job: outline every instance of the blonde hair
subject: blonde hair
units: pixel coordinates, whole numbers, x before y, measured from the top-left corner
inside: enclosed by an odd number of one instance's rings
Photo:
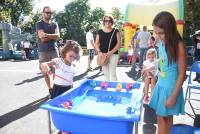
[[[146,54],[146,59],[148,59],[148,55],[152,55],[150,54],[155,55],[154,59],[157,59],[157,52],[155,48],[152,48],[148,49],[148,50]]]
[[[111,21],[112,26],[114,24],[114,20],[112,16],[110,15],[105,15],[103,18],[103,25],[105,25],[105,22],[104,22],[106,18],[109,18]]]

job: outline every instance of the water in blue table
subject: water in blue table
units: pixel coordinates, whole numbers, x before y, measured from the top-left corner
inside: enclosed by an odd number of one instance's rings
[[[130,103],[130,99],[129,99],[125,97],[121,97],[120,100],[121,103],[115,103],[115,104],[111,101],[108,100],[111,99],[117,99],[117,97],[113,96],[107,96],[107,98],[104,98],[108,101],[97,101],[98,99],[97,97],[91,96],[86,96],[82,102],[78,105],[72,108],[73,111],[79,113],[83,113],[92,115],[107,116],[126,116],[127,114],[127,107],[128,107]]]

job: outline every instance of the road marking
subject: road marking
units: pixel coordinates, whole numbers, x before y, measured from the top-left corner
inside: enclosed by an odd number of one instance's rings
[[[37,72],[41,72],[37,69],[31,70],[26,70],[12,69],[0,69],[0,72],[17,72],[22,73],[22,72],[26,73]]]

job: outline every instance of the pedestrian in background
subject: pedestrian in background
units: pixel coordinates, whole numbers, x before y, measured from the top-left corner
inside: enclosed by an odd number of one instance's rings
[[[89,57],[88,58],[88,64],[87,71],[92,71],[91,64],[94,57],[94,38],[93,33],[95,29],[94,26],[89,26],[88,31],[86,34],[86,40],[88,53]]]
[[[29,40],[28,42],[27,38],[23,43],[23,47],[26,55],[26,59],[30,59],[30,51],[31,45]]]
[[[131,44],[133,49],[133,53],[132,56],[133,54],[132,62],[132,66],[135,67],[136,67],[137,54],[138,42],[137,37],[140,31],[140,28],[136,28],[136,31],[133,36],[131,40]]]
[[[140,56],[139,60],[139,64],[140,70],[142,68],[143,62],[146,57],[146,52],[148,48],[148,41],[151,36],[151,35],[147,30],[147,26],[143,26],[143,30],[138,34],[137,39],[139,43]]]
[[[14,48],[12,42],[11,38],[8,43],[8,47],[10,55],[10,59],[13,59],[14,58],[13,55]]]

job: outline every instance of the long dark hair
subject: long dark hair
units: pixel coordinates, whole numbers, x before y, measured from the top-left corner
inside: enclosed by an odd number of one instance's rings
[[[164,11],[156,15],[156,16],[153,21],[152,25],[160,28],[164,30],[165,38],[164,42],[165,44],[165,48],[167,53],[168,59],[168,63],[171,64],[173,60],[175,62],[176,62],[178,58],[178,46],[179,42],[182,42],[183,40],[179,33],[177,29],[176,22],[174,17],[171,13]]]

